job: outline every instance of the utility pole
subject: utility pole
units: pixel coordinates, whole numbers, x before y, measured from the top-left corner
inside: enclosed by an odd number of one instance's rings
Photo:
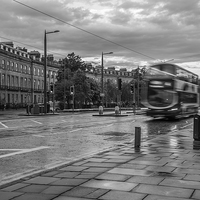
[[[139,66],[138,66],[137,79],[137,108],[139,108],[140,101],[139,98]]]
[[[135,112],[136,110],[135,109],[136,103],[135,99],[136,101],[135,97],[136,99],[135,91],[136,93],[135,86],[135,80],[133,83],[133,111],[135,116]]]
[[[64,108],[65,110],[66,97],[66,83],[65,70],[65,60],[63,60],[63,64],[64,62],[63,66],[64,70],[63,69],[64,73]]]

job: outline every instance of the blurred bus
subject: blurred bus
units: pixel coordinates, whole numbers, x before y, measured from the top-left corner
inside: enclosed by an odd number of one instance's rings
[[[160,63],[162,64],[157,64],[150,66],[145,75],[146,85],[142,92],[142,104],[148,108],[146,114],[152,117],[165,117],[171,119],[185,117],[198,113],[199,102],[198,83],[198,75],[195,74],[177,65],[173,64],[165,63]]]

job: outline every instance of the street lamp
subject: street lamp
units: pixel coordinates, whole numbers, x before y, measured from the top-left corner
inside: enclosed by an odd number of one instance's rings
[[[102,104],[103,107],[104,103],[104,91],[103,80],[104,76],[103,71],[104,67],[103,62],[103,55],[112,54],[113,54],[113,52],[103,53],[102,51],[102,61],[101,74],[101,90]]]
[[[47,65],[47,42],[46,35],[48,34],[55,33],[59,32],[59,30],[51,31],[47,32],[45,29],[44,38],[44,112],[46,115],[47,111],[47,79],[46,75]]]

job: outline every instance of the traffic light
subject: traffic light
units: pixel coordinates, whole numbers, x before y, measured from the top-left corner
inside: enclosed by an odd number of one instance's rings
[[[132,95],[134,92],[134,84],[132,84],[130,85],[131,93]]]
[[[118,82],[118,90],[121,90],[122,85],[122,81],[119,77]]]
[[[74,95],[74,86],[70,86],[70,94],[73,95]]]
[[[53,84],[54,83],[50,84],[50,92],[53,93]]]

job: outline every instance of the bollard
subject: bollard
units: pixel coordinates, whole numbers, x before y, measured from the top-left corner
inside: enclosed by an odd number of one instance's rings
[[[194,117],[193,132],[193,139],[199,141],[200,141],[200,115],[196,114]]]
[[[115,106],[115,113],[116,115],[120,114],[119,110],[119,106]]]
[[[99,115],[103,115],[103,106],[99,106]]]
[[[139,148],[141,143],[141,127],[135,127],[135,148]]]

